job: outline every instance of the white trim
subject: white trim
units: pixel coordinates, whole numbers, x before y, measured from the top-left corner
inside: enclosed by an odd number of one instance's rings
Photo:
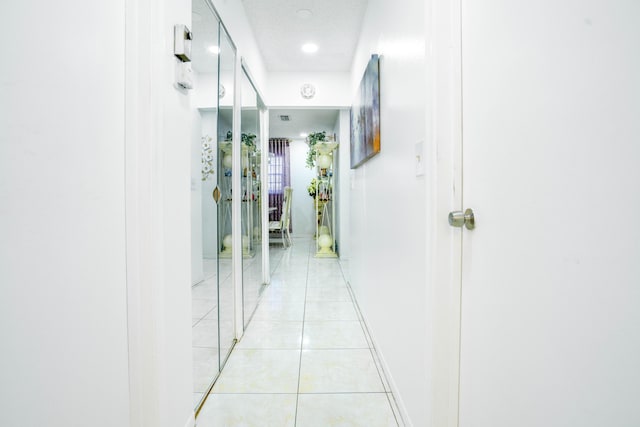
[[[451,142],[453,173],[453,186],[449,187],[452,191],[453,205],[464,212],[463,187],[463,166],[462,162],[463,138],[462,117],[463,113],[462,84],[462,51],[461,28],[461,0],[451,1],[450,7],[452,72],[451,97],[452,109],[451,126],[452,138]],[[450,413],[449,418],[452,426],[459,426],[460,358],[461,328],[462,256],[462,228],[453,230],[451,262],[451,320],[450,333],[453,339],[451,345],[449,399],[450,397]]]
[[[449,227],[446,220],[449,211],[463,209],[462,190],[462,143],[461,22],[461,0],[433,0],[431,9],[427,11],[426,24],[430,29],[431,47],[427,61],[430,73],[427,115],[427,133],[431,138],[429,157],[430,161],[429,183],[427,187],[428,217],[433,219],[429,224],[427,232],[427,265],[431,266],[427,274],[433,316],[432,321],[431,400],[432,414],[431,425],[439,427],[458,427],[460,357],[460,322],[462,237],[461,230]]]
[[[397,420],[400,426],[405,427],[414,427],[408,415],[408,412],[399,392],[399,390],[393,378],[390,373],[391,371],[386,361],[381,352],[378,351],[379,346],[377,344],[378,342],[368,325],[367,317],[358,304],[353,291],[349,286],[351,295],[354,303],[364,325],[366,334],[369,338],[373,347],[372,351],[375,353],[381,366],[382,372],[379,372],[380,376],[384,377],[394,398],[397,405],[397,409],[401,412],[398,414],[401,419]]]
[[[244,333],[243,310],[243,257],[242,234],[242,197],[241,193],[242,185],[241,181],[242,153],[241,130],[241,103],[242,99],[241,88],[241,59],[239,54],[236,50],[235,56],[234,73],[234,95],[233,118],[232,132],[233,132],[232,146],[233,160],[232,187],[233,191],[232,202],[232,236],[233,240],[232,249],[232,281],[234,288],[234,324],[235,338],[239,341]],[[228,34],[226,38],[231,38]]]
[[[185,427],[196,427],[196,424],[195,413],[192,413],[185,424]]]
[[[125,166],[127,291],[130,407],[130,426],[161,426],[160,363],[157,349],[159,342],[157,326],[162,306],[162,297],[156,292],[162,282],[161,265],[162,251],[158,246],[162,240],[161,215],[161,196],[158,192],[159,184],[154,184],[154,158],[155,149],[154,139],[162,134],[162,121],[158,120],[159,92],[152,89],[157,86],[158,74],[154,66],[155,54],[149,47],[153,45],[153,32],[159,29],[153,24],[161,21],[161,5],[149,0],[126,0],[125,35]]]
[[[261,248],[262,284],[270,284],[270,271],[269,249],[268,212],[268,187],[264,187],[268,185],[268,149],[269,117],[267,108],[264,102],[264,98],[261,91],[257,86],[244,57],[240,56],[240,62],[242,71],[240,72],[245,74],[256,93],[259,119],[259,125],[258,134],[260,135],[259,148],[261,152],[260,172],[260,188],[261,210],[260,214],[262,226],[261,229]],[[241,74],[238,78],[242,78]],[[240,104],[240,112],[242,107]]]
[[[260,110],[260,121],[261,149],[262,153],[261,158],[261,182],[260,186],[261,196],[262,238],[261,236],[262,246],[262,275],[264,284],[270,284],[270,271],[269,232],[268,228],[269,220],[268,213],[269,203],[268,180],[268,157],[269,147],[268,143],[269,137],[269,114],[267,108]]]

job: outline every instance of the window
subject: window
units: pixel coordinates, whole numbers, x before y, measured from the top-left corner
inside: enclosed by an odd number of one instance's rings
[[[290,185],[290,160],[289,147],[290,141],[285,138],[269,138],[269,145],[268,185],[269,201],[269,221],[278,221],[282,214],[282,207],[284,196],[284,188]]]
[[[282,194],[285,186],[284,183],[283,171],[284,157],[269,152],[268,178],[268,182],[269,194]]]

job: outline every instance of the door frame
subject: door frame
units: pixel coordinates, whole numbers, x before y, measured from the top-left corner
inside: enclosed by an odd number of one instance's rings
[[[427,278],[429,282],[432,312],[431,399],[432,426],[458,427],[459,421],[459,395],[461,316],[462,256],[462,229],[450,227],[447,220],[449,211],[463,210],[462,190],[463,178],[462,151],[463,145],[462,110],[462,77],[461,0],[435,0],[426,8],[427,46],[431,47],[427,52],[427,83],[426,134],[431,141],[427,153],[430,167],[429,180],[426,188],[427,216],[433,219],[427,223]]]
[[[167,234],[188,223],[184,214],[178,219],[167,220],[163,213],[169,198],[188,196],[188,189],[173,187],[167,196],[166,184],[175,182],[176,170],[166,162],[173,135],[179,131],[189,136],[189,118],[179,113],[169,125],[165,122],[164,115],[173,112],[183,113],[185,109],[172,98],[184,99],[186,92],[166,83],[173,81],[175,59],[163,48],[174,32],[167,22],[188,22],[191,12],[190,7],[147,0],[126,0],[124,44],[125,70],[123,78],[125,82],[124,148],[125,152],[125,206],[126,242],[127,321],[129,354],[129,417],[131,425],[140,426],[195,425],[190,382],[190,319],[169,319],[176,312],[189,314],[190,306],[187,289],[169,286],[172,281],[190,284],[190,271],[187,267],[186,237],[177,244]],[[180,168],[186,168],[186,156],[180,158]],[[181,253],[178,261],[170,258],[177,252]],[[173,301],[168,311],[166,301]],[[173,405],[163,405],[167,401],[172,401]]]

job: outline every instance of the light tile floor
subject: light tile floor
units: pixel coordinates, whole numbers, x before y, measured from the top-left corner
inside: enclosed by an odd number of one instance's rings
[[[220,351],[224,353],[230,347],[233,340],[233,314],[229,309],[218,314],[218,272],[217,259],[203,259],[204,280],[192,287],[192,353],[193,363],[194,405],[199,402],[211,383],[218,371]],[[221,259],[219,270],[220,275],[221,297],[223,301],[232,301],[231,259]],[[218,328],[219,318],[223,323],[223,328]],[[223,343],[223,350],[219,349],[220,339]],[[222,336],[218,336],[221,329]]]
[[[242,339],[236,346],[197,419],[197,427],[327,427],[331,426],[376,427],[398,427],[403,425],[393,396],[390,391],[360,313],[352,300],[350,292],[337,259],[317,259],[313,257],[315,246],[311,239],[294,239],[294,246],[286,251],[274,266],[271,285],[265,289],[258,308]]]

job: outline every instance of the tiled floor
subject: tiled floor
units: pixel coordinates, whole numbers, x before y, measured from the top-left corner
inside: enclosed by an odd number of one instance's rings
[[[224,360],[234,341],[233,285],[231,275],[231,258],[221,258],[219,262],[215,259],[203,259],[204,280],[192,287],[192,353],[193,361],[194,405],[198,404],[214,379],[220,365]],[[245,312],[248,317],[253,312],[262,286],[261,252],[256,250],[252,256],[243,257],[244,282],[245,288],[243,292]],[[271,256],[274,267],[278,265],[284,251],[278,248],[273,248]],[[218,289],[218,274],[220,281]],[[218,307],[218,297],[221,302]]]
[[[285,251],[272,276],[272,283],[264,292],[258,308],[242,340],[236,346],[197,419],[197,427],[290,427],[326,427],[333,426],[394,427],[402,425],[394,399],[387,384],[359,313],[353,302],[337,259],[314,259],[314,242],[309,239],[295,239],[293,247]]]
[[[229,348],[233,339],[232,313],[228,310],[222,312],[223,316],[222,338],[218,336],[219,332],[218,324],[219,320],[217,278],[218,269],[216,259],[204,259],[203,263],[205,280],[192,287],[192,346],[194,391],[194,405],[201,400],[203,394],[208,388],[218,369],[219,363],[219,337],[224,344],[224,348]],[[224,301],[232,301],[231,259],[220,259],[221,297]]]

